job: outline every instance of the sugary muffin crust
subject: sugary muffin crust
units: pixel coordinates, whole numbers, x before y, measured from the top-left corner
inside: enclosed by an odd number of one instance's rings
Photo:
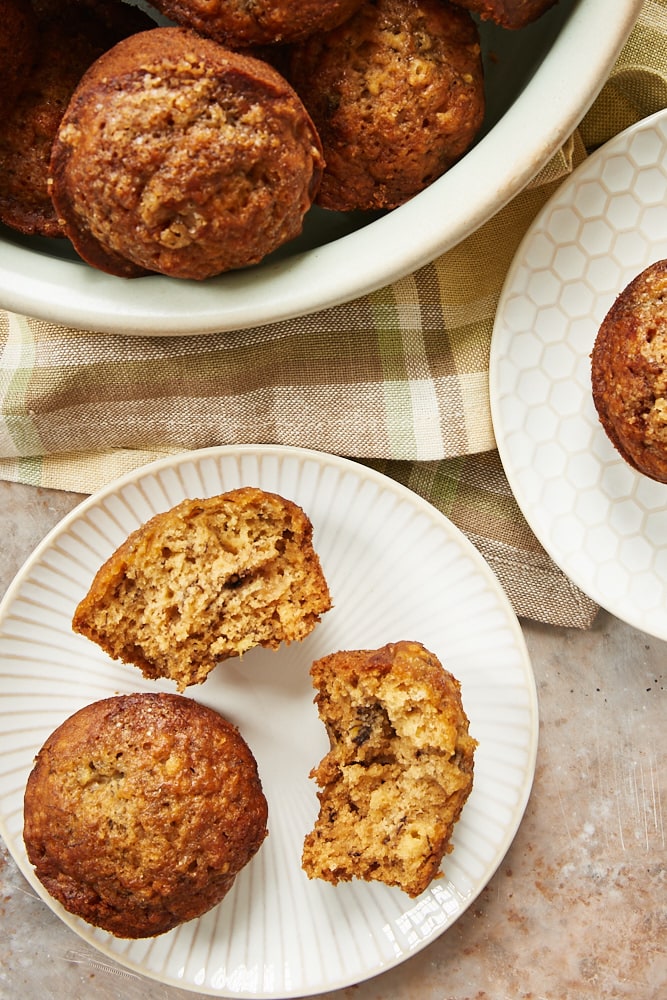
[[[440,0],[367,0],[355,15],[338,28],[314,36],[293,47],[288,76],[310,112],[322,141],[326,166],[317,201],[322,207],[339,211],[393,209],[427,187],[461,157],[471,145],[482,123],[485,105],[483,71],[477,26],[468,13]]]
[[[251,45],[293,42],[343,23],[361,4],[363,0],[302,0],[298,4],[291,0],[184,0],[154,0],[155,7],[179,25],[190,28],[233,48],[243,48]]]
[[[330,594],[312,540],[312,524],[302,509],[289,500],[253,487],[245,487],[212,498],[186,501],[156,516],[135,531],[103,565],[74,613],[73,629],[93,640],[113,658],[136,665],[147,677],[172,677],[179,690],[203,682],[217,663],[259,645],[269,648],[306,638],[331,605]]]
[[[211,709],[182,696],[160,693],[140,693],[113,697],[90,704],[66,719],[41,748],[26,787],[24,805],[24,838],[28,857],[45,889],[70,912],[122,938],[140,938],[162,934],[177,925],[201,915],[223,899],[239,873],[259,849],[267,833],[267,806],[252,753],[237,729]]]

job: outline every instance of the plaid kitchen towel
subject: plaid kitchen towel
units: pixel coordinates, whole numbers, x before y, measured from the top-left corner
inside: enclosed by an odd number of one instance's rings
[[[84,493],[91,492],[125,472],[160,456],[217,444],[273,443],[314,448],[360,460],[397,479],[434,504],[467,534],[496,572],[519,615],[552,624],[587,628],[598,609],[551,561],[526,524],[511,493],[495,448],[488,393],[488,357],[495,309],[507,269],[530,222],[556,188],[589,151],[619,131],[667,104],[667,0],[647,0],[631,35],[599,97],[575,133],[527,188],[472,236],[415,273],[361,299],[302,318],[246,330],[189,337],[137,338],[82,331],[0,311],[0,479]]]

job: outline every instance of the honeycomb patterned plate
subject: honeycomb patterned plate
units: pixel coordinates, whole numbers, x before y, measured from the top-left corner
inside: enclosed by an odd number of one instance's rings
[[[667,488],[632,470],[617,454],[600,426],[592,399],[589,356],[600,324],[616,296],[634,276],[655,260],[667,257],[667,111],[660,111],[614,138],[576,169],[536,218],[521,245],[506,280],[496,315],[490,358],[490,386],[492,415],[500,455],[517,502],[538,539],[563,571],[596,602],[622,620],[658,638],[667,639]]]

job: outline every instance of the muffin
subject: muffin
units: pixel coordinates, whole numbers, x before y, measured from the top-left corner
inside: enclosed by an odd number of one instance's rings
[[[31,18],[34,31],[34,48],[30,71],[5,114],[0,117],[0,221],[23,234],[62,238],[63,233],[48,191],[48,175],[52,144],[69,101],[81,77],[96,58],[122,38],[152,24],[147,15],[137,9],[113,0],[67,0],[59,3],[35,2],[36,15]],[[27,2],[22,4],[23,15],[28,19],[31,8]],[[16,40],[17,53],[21,44]]]
[[[444,173],[471,145],[481,125],[485,106],[484,81],[478,30],[470,14],[440,0],[367,0],[355,15],[338,28],[313,36],[292,48],[289,77],[311,115],[322,141],[326,166],[317,201],[324,208],[340,211],[392,209],[408,200]]]
[[[233,48],[244,48],[248,46],[292,42],[334,27],[341,23],[360,7],[362,0],[302,0],[301,4],[286,0],[215,0],[207,0],[206,4],[198,0],[154,0],[155,7],[180,26],[191,28],[204,35]]]
[[[259,849],[267,833],[267,807],[253,754],[235,726],[210,709],[182,696],[163,693],[119,695],[89,704],[65,720],[42,746],[27,783],[24,800],[24,839],[28,857],[44,887],[66,910],[121,938],[143,938],[159,935],[208,911],[223,899],[239,873]]]
[[[452,850],[451,834],[472,788],[476,741],[468,734],[469,723],[461,701],[460,684],[420,642],[400,641],[378,649],[336,652],[313,663],[311,670],[319,713],[332,747],[311,775],[318,782],[319,814],[313,829],[305,838],[301,864],[308,876],[335,884],[356,878],[398,886],[412,898],[423,892],[438,874],[444,855]]]
[[[600,422],[610,440],[623,459],[636,470],[659,482],[667,482],[667,260],[659,260],[645,269],[621,291],[605,317],[597,334],[591,356],[592,395]]]
[[[487,20],[508,29],[519,29],[536,20],[555,4],[558,0],[451,0],[457,5],[480,16],[481,20]]]
[[[167,677],[174,680],[179,690],[203,682],[218,662],[237,656],[256,646],[271,648],[305,638],[331,606],[330,594],[312,540],[312,524],[302,509],[289,500],[253,487],[245,487],[204,500],[187,499],[168,511],[160,513],[133,532],[98,571],[89,590],[74,612],[73,628],[99,645],[109,656],[137,666],[148,678]]]
[[[54,144],[51,163],[51,195],[65,230],[80,256],[94,267],[118,276],[135,277],[151,272],[197,280],[253,264],[299,233],[320,181],[323,160],[319,138],[299,98],[277,70],[262,61],[226,50],[215,42],[182,28],[155,28],[122,41],[93,64],[74,93]]]
[[[37,24],[31,7],[23,0],[0,0],[0,122],[10,112],[17,97],[29,79],[37,48]]]

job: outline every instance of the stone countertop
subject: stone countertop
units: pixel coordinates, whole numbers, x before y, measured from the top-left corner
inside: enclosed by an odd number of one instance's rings
[[[327,994],[332,1000],[610,1000],[660,1000],[667,996],[667,754],[665,745],[667,645],[601,612],[591,631],[577,631],[521,622],[537,680],[540,709],[540,743],[533,791],[520,829],[493,879],[453,927],[401,966],[362,984]],[[66,927],[32,891],[0,841],[0,1000],[84,1000],[198,1000],[198,994],[157,984],[113,964]],[[0,486],[0,530],[3,540],[0,567],[0,594],[5,590],[22,563],[46,532],[80,500],[78,496],[2,482]]]

